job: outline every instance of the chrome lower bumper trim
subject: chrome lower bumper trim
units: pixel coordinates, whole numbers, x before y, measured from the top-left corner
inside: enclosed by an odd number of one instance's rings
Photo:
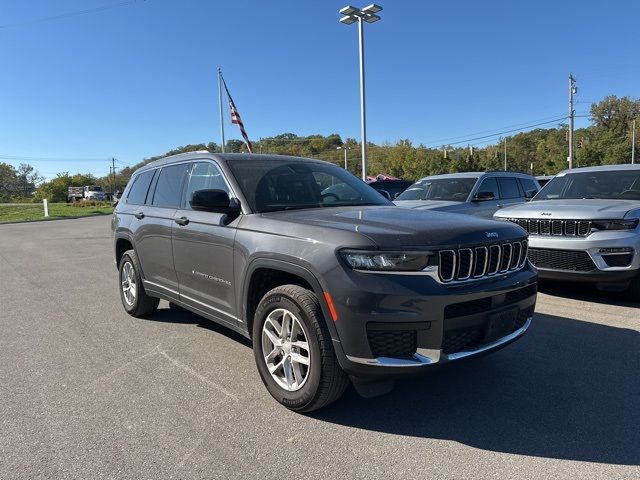
[[[356,363],[373,366],[396,367],[417,367],[458,360],[479,354],[499,347],[514,340],[525,333],[528,329],[532,321],[533,317],[529,317],[521,328],[504,337],[473,350],[459,352],[451,354],[444,354],[440,349],[424,349],[418,348],[417,352],[410,358],[381,357],[371,358],[356,357],[347,355],[348,360]]]

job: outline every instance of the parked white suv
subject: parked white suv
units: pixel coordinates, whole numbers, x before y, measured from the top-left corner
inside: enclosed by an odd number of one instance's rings
[[[530,233],[528,258],[538,268],[540,278],[592,282],[600,289],[615,290],[626,290],[633,299],[640,300],[640,165],[616,165],[610,166],[580,168],[561,172],[544,187],[531,202],[499,211],[494,215],[496,219],[508,220],[519,225]]]

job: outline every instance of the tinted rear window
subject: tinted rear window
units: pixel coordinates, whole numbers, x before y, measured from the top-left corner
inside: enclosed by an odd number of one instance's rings
[[[180,164],[162,168],[156,186],[153,198],[152,205],[160,207],[177,208],[180,203],[180,196],[182,183],[189,164]]]
[[[500,195],[498,189],[498,185],[495,177],[490,177],[483,180],[480,186],[476,192],[491,192],[495,199],[499,199]]]
[[[528,191],[534,190],[538,191],[538,187],[532,179],[526,178],[522,178],[518,179],[520,180],[522,186],[525,193]]]
[[[155,170],[149,170],[138,175],[134,178],[132,186],[127,197],[127,203],[131,204],[142,205],[144,204],[151,181],[152,181]]]
[[[517,181],[514,177],[499,177],[498,180],[500,187],[501,193],[501,197],[505,199],[516,198],[521,196]]]

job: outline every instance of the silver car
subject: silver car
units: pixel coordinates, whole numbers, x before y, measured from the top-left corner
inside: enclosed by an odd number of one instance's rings
[[[561,172],[545,186],[530,203],[498,211],[494,218],[512,221],[527,230],[530,236],[529,260],[538,268],[540,278],[591,282],[601,289],[614,290],[626,290],[633,299],[640,300],[640,165],[616,165],[610,166],[580,168]]]
[[[495,172],[480,172],[458,173],[433,176],[422,178],[409,187],[394,200],[394,204],[405,208],[431,210],[474,215],[480,217],[491,218],[496,211],[506,206],[523,203],[534,196],[541,188],[533,176],[515,172],[497,171]]]

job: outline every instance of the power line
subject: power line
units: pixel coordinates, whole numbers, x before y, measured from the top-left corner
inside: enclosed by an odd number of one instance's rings
[[[112,4],[71,12],[34,19],[16,22],[4,25],[0,25],[0,29],[6,29],[18,27],[62,19],[70,17],[90,14],[125,6],[147,0],[128,0],[113,4]]]
[[[441,147],[457,145],[466,143],[470,143],[474,141],[482,140],[501,136],[506,134],[524,131],[530,128],[534,128],[539,126],[551,124],[565,119],[568,117],[560,117],[550,121],[542,122],[535,124],[528,125],[523,127],[504,131],[493,134],[481,136],[480,137],[470,138],[456,142],[446,143],[448,144],[433,145],[429,148],[437,148]]]
[[[455,137],[444,138],[427,141],[426,143],[433,144],[450,140],[454,140],[469,136],[478,135],[486,133],[497,132],[505,129],[524,126],[530,123],[536,122],[547,121],[545,120],[555,121],[559,115],[558,115],[531,120],[526,122],[498,127],[494,129],[487,130],[470,133],[463,135],[453,136]]]
[[[6,154],[0,154],[0,160],[14,160],[21,161],[44,162],[97,162],[110,161],[111,157],[95,158],[75,158],[53,157],[36,157],[22,156]]]

